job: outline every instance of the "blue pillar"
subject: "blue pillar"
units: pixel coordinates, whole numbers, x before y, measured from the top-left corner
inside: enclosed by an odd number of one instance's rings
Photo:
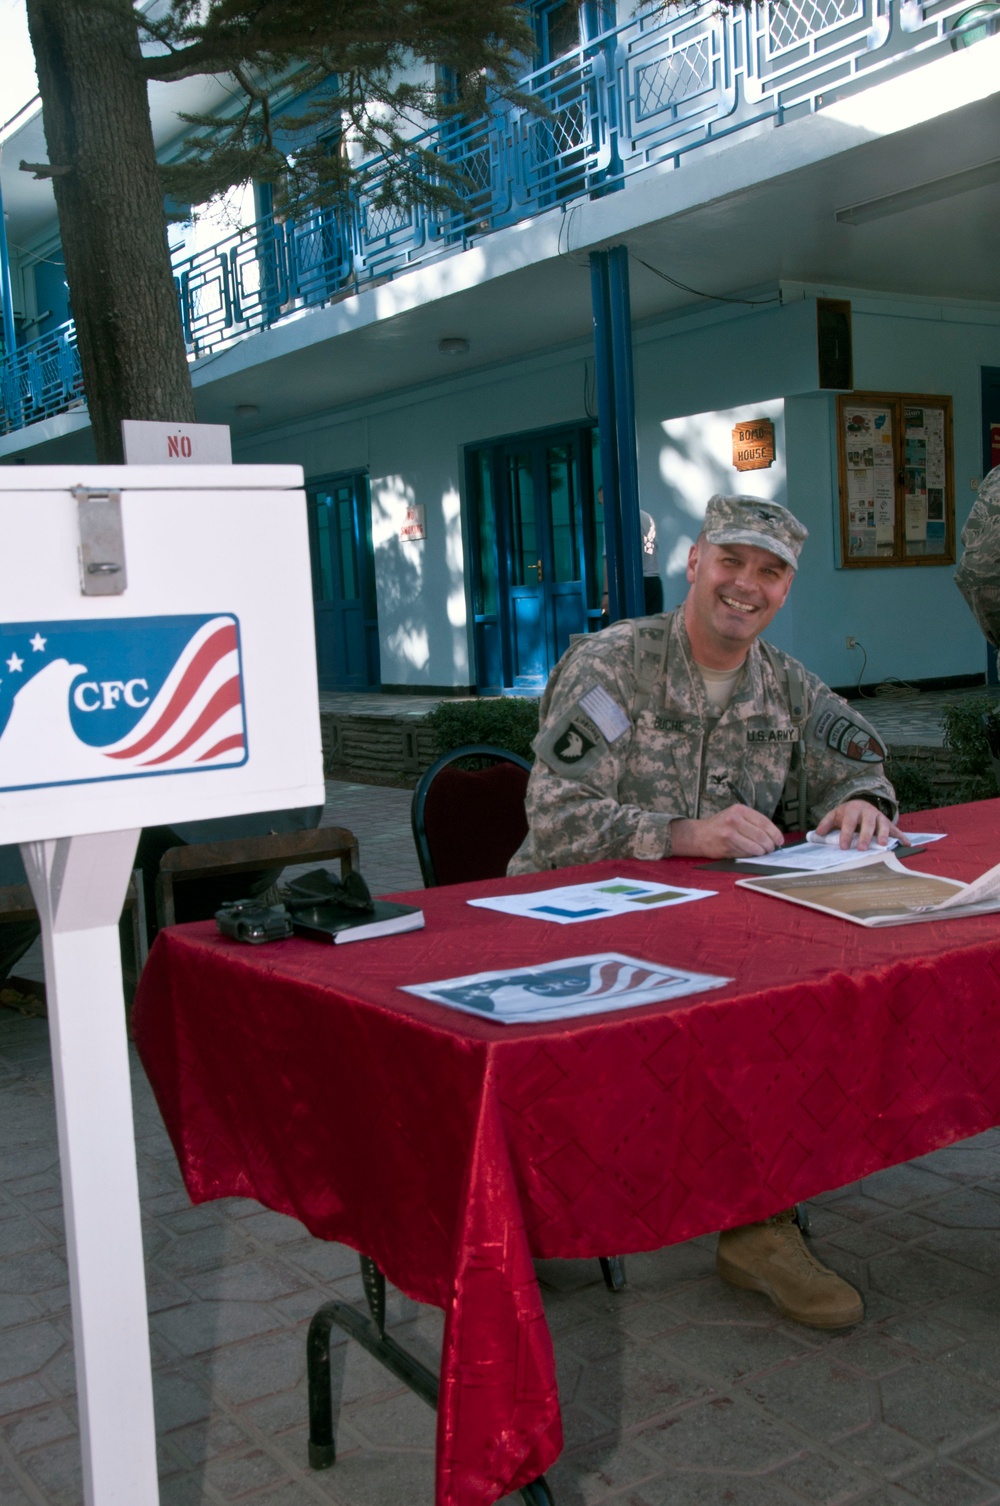
[[[3,209],[2,189],[0,189],[0,301],[2,308],[4,351],[7,358],[14,353],[16,346],[16,335],[14,321],[6,224]]]
[[[644,607],[638,486],[628,261],[628,248],[622,245],[590,254],[595,345],[595,359],[604,511],[604,528],[608,578],[609,615],[612,620],[643,615]]]

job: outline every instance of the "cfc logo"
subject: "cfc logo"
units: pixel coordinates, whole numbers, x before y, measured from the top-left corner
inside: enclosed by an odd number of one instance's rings
[[[138,709],[149,705],[148,682],[142,678],[134,678],[127,681],[83,681],[75,687],[72,698],[75,706],[81,711],[113,710],[121,699],[129,707]]]

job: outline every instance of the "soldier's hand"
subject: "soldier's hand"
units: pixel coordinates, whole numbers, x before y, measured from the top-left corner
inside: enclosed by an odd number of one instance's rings
[[[782,846],[784,839],[778,828],[762,814],[744,805],[735,804],[708,819],[677,819],[670,823],[671,851],[672,856],[692,856],[713,858],[762,856]]]
[[[832,830],[840,828],[840,848],[845,850],[850,848],[854,834],[858,836],[858,850],[868,850],[872,842],[883,847],[891,836],[906,839],[897,826],[872,804],[864,800],[853,800],[837,806],[822,819],[816,829],[817,835],[824,836]]]

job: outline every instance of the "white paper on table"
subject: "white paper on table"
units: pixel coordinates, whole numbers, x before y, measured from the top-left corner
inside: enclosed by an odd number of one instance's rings
[[[619,954],[601,953],[510,969],[489,971],[423,984],[401,986],[404,992],[502,1023],[544,1022],[662,1002],[729,984],[731,978],[691,972]]]
[[[517,894],[493,896],[469,900],[468,904],[526,918],[564,924],[603,919],[661,909],[714,895],[717,891],[690,888],[619,877],[612,877],[601,881]]]
[[[874,855],[884,855],[889,847],[874,845],[866,851],[854,849],[841,850],[839,846],[829,847],[821,840],[814,843],[807,841],[758,857],[750,857],[735,859],[739,863],[750,865],[809,872],[817,872],[858,865],[869,860]],[[896,845],[893,838],[891,845]]]
[[[840,849],[840,830],[834,830],[820,838],[814,829],[807,834],[805,841],[764,856],[739,859],[735,861],[747,864],[805,871],[825,871],[859,864],[874,855],[883,854],[899,846],[898,838],[889,838],[887,845],[873,844],[863,852],[858,849],[858,836],[854,834],[850,848]],[[906,832],[906,845],[913,847],[920,846],[941,839],[946,833],[924,834]]]

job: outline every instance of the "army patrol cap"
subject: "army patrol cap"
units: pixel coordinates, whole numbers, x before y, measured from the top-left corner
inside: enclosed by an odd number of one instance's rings
[[[704,536],[712,545],[745,544],[771,551],[796,570],[802,545],[809,533],[789,510],[777,503],[746,495],[715,495],[708,500],[703,527]]]

